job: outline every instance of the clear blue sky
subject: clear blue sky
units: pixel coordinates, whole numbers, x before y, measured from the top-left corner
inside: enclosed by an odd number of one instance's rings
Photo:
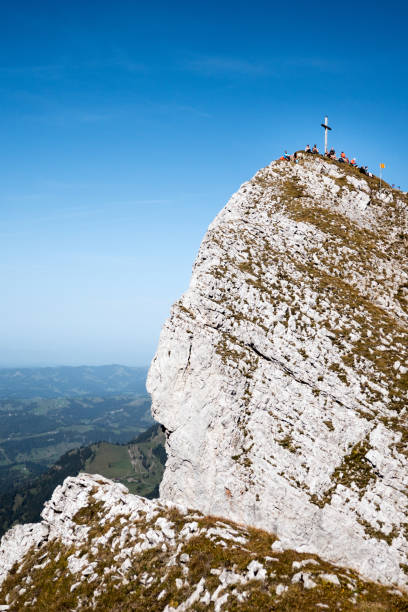
[[[171,305],[188,286],[192,263],[208,224],[240,184],[282,152],[322,141],[321,121],[326,113],[333,128],[330,141],[376,171],[379,162],[386,163],[385,179],[407,190],[407,8],[404,2],[213,2],[67,1],[22,2],[1,2],[2,14],[0,47],[1,128],[0,257],[1,282],[0,317],[0,365],[100,364],[105,363],[148,364],[155,350],[160,330]]]

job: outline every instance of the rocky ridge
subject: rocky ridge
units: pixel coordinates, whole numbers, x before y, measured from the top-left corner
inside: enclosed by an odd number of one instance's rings
[[[364,581],[356,572],[329,564],[316,556],[283,549],[278,539],[269,533],[235,524],[225,519],[208,517],[182,506],[161,500],[149,500],[130,494],[124,486],[97,475],[83,475],[68,478],[56,490],[44,509],[42,523],[16,526],[3,537],[0,548],[0,610],[19,611],[23,609],[57,611],[64,609],[77,610],[147,610],[169,612],[193,610],[297,610],[335,609],[349,610],[407,610],[408,597],[399,590]]]
[[[148,379],[154,417],[166,428],[168,460],[160,491],[163,498],[276,533],[284,547],[321,555],[324,559],[359,570],[364,576],[388,584],[408,585],[408,431],[407,427],[408,355],[408,195],[360,174],[356,169],[316,156],[300,155],[299,164],[276,160],[242,185],[209,227],[196,260],[189,289],[174,306],[164,327]]]

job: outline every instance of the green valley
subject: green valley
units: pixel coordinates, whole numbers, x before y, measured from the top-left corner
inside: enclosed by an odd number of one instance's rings
[[[157,423],[129,443],[124,445],[101,442],[89,446],[71,450],[66,453],[47,471],[35,477],[13,485],[0,495],[0,536],[13,524],[39,521],[44,502],[50,498],[56,486],[60,485],[67,476],[75,476],[80,472],[85,472],[102,475],[124,484],[131,492],[151,498],[158,496],[158,489],[162,476],[166,459],[164,447],[164,434]]]
[[[75,476],[81,471],[102,475],[124,484],[132,492],[148,497],[157,496],[166,457],[164,449],[164,435],[158,425],[153,425],[150,409],[151,402],[145,388],[146,368],[137,368],[118,365],[97,366],[0,369],[0,534],[13,524],[38,521],[44,502],[50,498],[54,489],[68,476]]]
[[[153,422],[150,413],[150,398],[145,394],[140,396],[130,395],[104,397],[52,398],[0,400],[0,490],[5,490],[12,484],[43,472],[54,463],[62,455],[72,448],[81,447],[103,440],[112,443],[123,443],[127,442],[149,427]]]

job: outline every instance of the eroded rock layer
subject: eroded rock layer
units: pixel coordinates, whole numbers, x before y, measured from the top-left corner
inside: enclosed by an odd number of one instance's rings
[[[166,427],[168,460],[161,488],[161,497],[276,533],[285,547],[322,555],[327,560],[357,569],[367,577],[387,583],[406,584],[408,573],[407,459],[408,321],[408,196],[385,185],[380,192],[378,179],[365,177],[352,168],[319,157],[303,155],[298,164],[275,160],[239,189],[209,227],[196,260],[189,289],[174,306],[161,334],[158,350],[149,373],[148,388],[152,395],[154,417]]]
[[[125,487],[99,476],[83,474],[75,478],[71,477],[58,487],[44,509],[42,523],[15,527],[3,537],[0,547],[0,609],[15,612],[23,610],[57,612],[64,610],[133,610],[153,612],[251,610],[367,610],[401,611],[407,609],[408,597],[396,588],[381,586],[364,580],[356,573],[325,562],[317,556],[285,551],[275,536],[256,529],[247,528],[160,500],[148,500],[128,493]]]

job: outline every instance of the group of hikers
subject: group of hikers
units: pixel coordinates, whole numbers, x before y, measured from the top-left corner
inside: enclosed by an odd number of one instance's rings
[[[343,151],[341,153],[339,157],[337,157],[336,153],[333,147],[330,150],[325,152],[324,156],[341,163],[346,163],[354,167],[358,167],[357,163],[355,158],[349,159]],[[305,153],[315,154],[319,154],[318,146],[315,143],[312,149],[308,143],[305,148]],[[369,176],[374,176],[369,171],[367,166],[360,166],[359,168],[360,172]]]
[[[346,163],[354,167],[359,168],[360,173],[364,174],[371,177],[374,175],[369,171],[367,166],[358,166],[355,158],[349,159],[342,150],[341,154],[338,158],[335,151],[332,147],[329,151],[324,152],[324,156],[330,159],[337,161],[341,163]],[[298,161],[296,152],[290,156],[285,149],[285,151],[281,159],[284,159],[288,161],[293,161],[297,163]],[[320,154],[318,148],[315,143],[312,149],[308,143],[305,148],[305,153],[312,154]]]

